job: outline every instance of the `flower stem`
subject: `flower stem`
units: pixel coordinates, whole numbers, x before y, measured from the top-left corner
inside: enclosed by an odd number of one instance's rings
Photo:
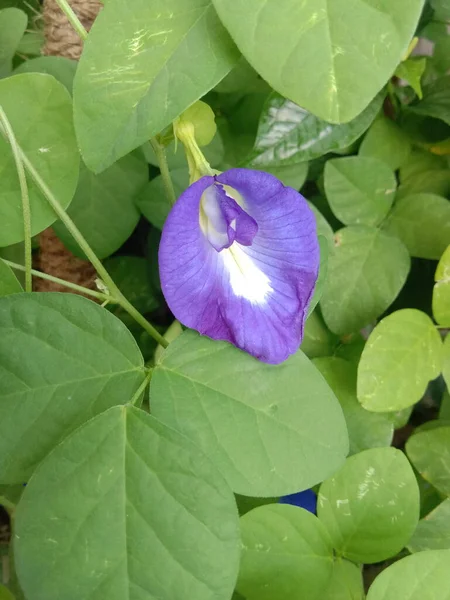
[[[167,199],[172,206],[173,206],[176,200],[176,196],[171,178],[166,155],[165,147],[155,138],[151,138],[150,141],[156,156],[160,170],[164,188]]]
[[[92,290],[83,286],[78,285],[42,272],[37,270],[32,269],[31,271],[32,275],[64,286],[87,295],[89,295],[102,301],[114,302],[114,298],[106,294]],[[2,261],[13,269],[21,271],[25,271],[25,267],[17,263],[1,258]]]
[[[66,0],[56,0],[59,7],[65,15],[73,28],[82,40],[86,39],[88,34],[86,30],[73,10]]]
[[[21,194],[24,234],[25,292],[32,292],[32,245],[31,222],[31,213],[28,189],[24,165],[20,155],[19,148],[11,125],[2,107],[0,105],[0,120],[2,127],[9,142],[13,155],[18,176]]]
[[[18,144],[17,149],[22,162],[30,175],[42,192],[59,219],[63,222],[67,229],[83,251],[108,289],[112,299],[134,318],[147,332],[154,339],[164,347],[168,347],[168,342],[132,305],[125,297],[115,283],[99,259],[75,224],[58,201],[26,155]]]

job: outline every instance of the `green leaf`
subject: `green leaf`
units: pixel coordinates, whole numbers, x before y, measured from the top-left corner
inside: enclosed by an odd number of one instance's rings
[[[135,199],[136,205],[146,219],[156,227],[162,230],[166,219],[171,209],[171,205],[167,197],[161,175],[159,175],[146,184]],[[170,173],[175,193],[177,197],[189,186],[189,170],[185,167],[172,170]]]
[[[396,196],[396,200],[399,200],[405,197],[421,193],[426,193],[439,195],[445,197],[450,194],[450,173],[448,169],[437,170],[435,169],[431,169],[428,171],[423,171],[411,176],[403,183],[399,187]]]
[[[450,244],[442,255],[435,273],[435,284],[433,290],[433,297],[432,301],[433,311],[433,315],[437,323],[441,325],[450,327]]]
[[[0,299],[0,378],[2,383],[0,393],[0,481],[7,483],[20,483],[26,480],[36,466],[57,443],[78,426],[100,412],[111,406],[128,402],[144,379],[143,359],[132,336],[119,320],[91,301],[72,294],[34,293],[9,296]]]
[[[407,50],[422,11],[423,0],[403,0],[381,5],[373,0],[355,0],[350,7],[346,0],[335,0],[331,3],[308,0],[300,3],[295,0],[289,0],[282,5],[276,0],[268,0],[263,4],[258,0],[213,0],[221,19],[247,60],[275,90],[323,119],[334,123],[347,122],[356,117],[382,88]]]
[[[414,58],[409,58],[399,64],[395,72],[395,76],[406,81],[414,90],[419,98],[423,97],[421,85],[421,79],[426,67],[427,61],[426,57],[412,57]]]
[[[18,46],[27,26],[28,18],[25,12],[17,8],[12,7],[0,10],[0,78],[8,76],[12,70],[12,61]]]
[[[318,236],[321,236],[325,237],[329,244],[330,252],[334,247],[334,233],[332,228],[326,219],[315,205],[310,202],[307,203],[313,212],[316,220],[317,232]]]
[[[72,105],[70,97],[66,89],[50,75],[31,73],[12,76],[0,81],[0,102],[10,122],[20,146],[56,197],[64,209],[68,207],[76,188],[79,168],[79,156],[72,121]],[[0,194],[0,246],[7,246],[23,240],[24,234],[20,188],[13,156],[7,142],[0,135],[0,171],[2,175],[2,182]],[[56,215],[34,183],[28,177],[28,183],[32,220],[32,234],[35,235],[51,225],[56,219]]]
[[[399,237],[408,249],[411,255],[420,258],[439,259],[445,250],[450,239],[450,202],[446,199],[436,195],[423,193],[404,197],[397,201],[385,225],[386,230],[390,233]]]
[[[320,250],[320,261],[318,277],[316,283],[313,296],[307,311],[307,317],[312,313],[321,299],[327,278],[330,247],[329,243],[325,237],[319,234],[318,239]]]
[[[415,468],[422,476],[427,481],[444,494],[450,496],[450,426],[437,428],[417,433],[410,437],[406,444],[406,451],[409,458]]]
[[[442,355],[442,344],[439,334],[430,318],[424,313],[415,309],[404,309],[395,312],[382,320],[372,332],[365,346],[358,369],[357,391],[359,400],[366,409],[376,412],[397,411],[412,405],[420,400],[424,393],[429,381],[437,377],[441,371]]]
[[[353,365],[341,358],[331,357],[315,358],[313,363],[319,370],[336,395],[341,405],[346,421],[349,434],[350,448],[350,454],[354,454],[370,448],[390,446],[393,434],[393,424],[386,415],[370,412],[363,408],[357,400],[356,391],[356,372]]]
[[[105,267],[123,294],[139,312],[146,313],[154,311],[159,305],[159,301],[155,294],[151,279],[151,275],[149,265],[146,259],[142,257],[132,256],[116,256],[108,259],[104,262]],[[113,311],[117,309],[112,307]]]
[[[15,600],[15,598],[11,592],[4,586],[0,584],[0,600]]]
[[[77,66],[77,62],[68,58],[60,56],[42,56],[24,61],[20,66],[15,69],[14,74],[29,73],[44,73],[54,76],[72,95],[73,81]]]
[[[139,221],[140,213],[135,204],[135,199],[138,193],[148,180],[148,166],[144,160],[134,155],[128,155],[117,162],[99,175],[94,174],[82,165],[77,189],[72,202],[67,212],[99,258],[103,259],[109,256],[121,247],[131,234]],[[55,231],[66,247],[79,257],[85,258],[85,255],[61,221],[57,221],[54,225]]]
[[[12,270],[4,261],[0,259],[0,297],[22,292],[23,289],[17,278]]]
[[[447,389],[450,390],[450,336],[447,332],[444,342],[443,351],[443,376],[447,386]]]
[[[21,39],[19,44],[17,48],[17,54],[21,59],[20,55],[26,55],[29,57],[38,57],[42,54],[45,41],[45,37],[44,33],[43,28],[39,30],[28,30]],[[32,15],[36,21],[36,12]],[[27,2],[27,0],[24,0],[24,7]]]
[[[313,358],[323,356],[329,356],[332,354],[337,342],[337,338],[328,330],[324,323],[322,318],[317,310],[314,310],[306,321],[305,326],[303,339],[300,348],[309,358]]]
[[[431,0],[431,5],[437,13],[436,17],[446,20],[450,19],[450,0]]]
[[[379,94],[364,111],[353,120],[346,124],[334,125],[322,120],[293,102],[274,92],[268,99],[265,105],[261,116],[253,152],[248,161],[249,167],[280,166],[289,165],[311,160],[328,153],[346,148],[366,131],[376,116],[383,102],[384,94]]]
[[[346,558],[356,563],[376,563],[396,555],[409,540],[417,525],[419,517],[419,490],[414,473],[405,455],[400,451],[391,447],[370,449],[348,458],[343,466],[336,474],[321,485],[318,498],[318,516],[326,528],[333,542],[333,547]]]
[[[391,169],[378,159],[354,156],[328,160],[325,167],[325,189],[327,198],[334,213],[341,222],[348,225],[353,224],[378,225],[385,217],[392,206],[397,185],[395,176]]]
[[[309,166],[307,162],[281,166],[266,166],[260,167],[256,166],[255,168],[270,173],[278,178],[285,185],[298,190],[302,187],[306,180]]]
[[[392,303],[405,283],[410,267],[410,260],[406,249],[400,240],[373,227],[361,226],[349,226],[335,233],[335,250],[329,260],[328,278],[321,301],[322,312],[326,323],[333,333],[341,334],[355,332],[379,317]]]
[[[318,519],[308,511],[290,505],[272,504],[253,509],[241,518],[242,555],[237,590],[248,600],[296,600],[300,597],[310,600],[323,599],[322,595],[332,575],[333,565],[333,552],[327,532]]]
[[[366,341],[362,335],[359,333],[357,334],[353,334],[340,339],[340,342],[332,354],[349,362],[356,368],[358,364],[365,346]]]
[[[408,544],[408,550],[413,553],[428,550],[450,549],[450,498],[447,498],[423,519],[419,521],[418,525],[411,539]]]
[[[73,600],[101,598],[110,600],[139,599],[183,600],[190,597],[199,600],[228,600],[232,594],[239,562],[239,535],[238,516],[234,499],[228,487],[207,458],[187,440],[142,411],[129,406],[112,408],[91,420],[62,443],[41,464],[29,483],[17,509],[15,521],[15,561],[20,582],[29,600]]]
[[[327,588],[322,597],[322,600],[364,600],[364,588],[361,568],[350,562],[336,557],[333,567],[332,575]]]
[[[381,117],[374,122],[366,134],[360,147],[359,154],[361,156],[376,158],[386,163],[388,167],[394,171],[403,166],[408,159],[411,149],[411,145],[409,140],[406,135],[394,122],[387,118]]]
[[[424,97],[422,101],[408,109],[412,112],[418,114],[436,118],[441,120],[450,125],[450,76],[447,75],[432,82],[423,88],[423,93]]]
[[[221,24],[210,1],[206,0],[168,0],[156,6],[146,0],[130,0],[125,4],[120,0],[108,0],[95,22],[87,39],[74,82],[74,119],[82,155],[88,167],[95,172],[102,171],[114,162],[161,131],[194,102],[216,85],[230,70],[240,57],[228,34]]]
[[[439,156],[430,152],[417,148],[413,148],[406,161],[400,169],[399,175],[401,184],[405,184],[412,177],[431,171],[439,171],[447,169],[447,163],[444,156]]]
[[[340,466],[348,450],[348,439],[343,415],[337,400],[316,369],[300,350],[283,363],[275,366],[265,364],[225,342],[217,342],[187,330],[169,346],[153,373],[150,394],[153,414],[168,425],[186,435],[208,454],[236,493],[252,496],[277,496],[308,488],[321,481]]]
[[[414,600],[424,600],[428,598],[432,600],[448,600],[448,567],[450,559],[450,551],[437,550],[423,552],[406,557],[391,565],[381,572],[370,587],[367,600]]]

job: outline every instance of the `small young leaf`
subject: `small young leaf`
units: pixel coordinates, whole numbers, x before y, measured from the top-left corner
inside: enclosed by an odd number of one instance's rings
[[[444,494],[450,496],[450,426],[443,426],[436,428],[420,432],[411,436],[406,444],[406,451],[409,458],[413,465],[423,478]]]
[[[90,421],[56,447],[40,466],[29,483],[17,509],[15,521],[15,562],[20,582],[29,600],[138,599],[184,600],[188,598],[199,600],[228,600],[232,593],[239,564],[239,533],[238,514],[232,493],[207,458],[187,440],[138,409],[129,406],[111,408]]]
[[[361,136],[371,124],[378,112],[384,98],[384,94],[379,94],[360,115],[350,122],[338,125],[334,125],[320,119],[291,101],[274,92],[267,100],[262,113],[253,152],[249,159],[248,166],[252,167],[277,166],[289,165],[311,160],[327,153],[343,149],[347,147]]]
[[[421,193],[401,198],[395,205],[385,225],[385,229],[390,233],[399,237],[408,249],[412,256],[430,259],[439,259],[446,248],[450,239],[450,202],[445,198],[432,194]]]
[[[409,540],[417,525],[419,517],[419,490],[414,473],[404,453],[391,447],[370,449],[348,458],[343,466],[336,474],[321,485],[318,500],[318,516],[331,536],[334,548],[341,554],[353,562],[362,563],[376,563],[396,555]]]
[[[23,291],[23,289],[17,278],[11,268],[4,262],[0,258],[0,297],[9,295],[10,294],[19,293]]]
[[[75,75],[77,66],[77,62],[68,58],[60,56],[39,56],[39,57],[24,61],[20,66],[15,69],[14,74],[29,73],[45,73],[51,75],[63,85],[72,95],[73,81]]]
[[[433,315],[435,319],[440,325],[450,327],[450,244],[443,254],[439,262],[435,275],[435,280],[436,282],[434,286],[432,303],[433,309]]]
[[[148,179],[148,166],[144,160],[133,155],[128,155],[114,164],[100,175],[95,175],[82,164],[80,171],[80,177],[75,195],[67,212],[99,258],[106,258],[119,249],[132,233],[138,222],[140,214],[135,204],[135,198]],[[78,256],[85,258],[84,254],[72,237],[62,222],[58,221],[54,226],[55,231],[66,247]]]
[[[313,362],[322,374],[336,395],[341,405],[346,421],[349,434],[350,448],[350,454],[354,454],[370,448],[390,446],[393,434],[393,424],[386,415],[378,414],[368,411],[361,406],[357,399],[356,392],[356,371],[353,365],[341,358],[330,357],[316,358]]]
[[[10,7],[0,10],[0,78],[8,76],[12,69],[12,60],[27,26],[28,19],[25,12],[15,7]]]
[[[358,369],[357,391],[359,400],[366,409],[376,412],[397,411],[405,408],[419,401],[424,393],[429,381],[437,377],[441,371],[442,357],[442,344],[439,334],[430,318],[424,313],[415,309],[405,309],[395,312],[382,320],[372,332],[365,346]]]
[[[247,600],[296,600],[301,597],[310,600],[320,600],[332,575],[333,565],[333,551],[326,530],[317,518],[306,510],[285,504],[271,504],[254,509],[240,518],[243,549],[237,589]]]
[[[381,6],[372,0],[354,0],[350,6],[347,0],[335,0],[318,4],[316,0],[289,0],[281,5],[279,0],[266,0],[262,5],[260,0],[213,0],[221,19],[247,60],[274,89],[325,120],[336,123],[344,123],[354,118],[363,110],[386,83],[407,49],[416,28],[423,6],[423,0],[397,0]]]
[[[328,276],[323,295],[320,303],[325,322],[332,331],[338,334],[354,333],[378,317],[386,310],[396,297],[405,283],[410,267],[410,260],[406,249],[400,240],[373,227],[363,226],[350,226],[335,233],[335,251],[329,258]]]
[[[2,384],[0,391],[0,481],[6,483],[21,483],[27,479],[35,467],[62,438],[88,419],[111,406],[128,402],[144,379],[143,359],[131,334],[119,320],[91,301],[72,294],[34,293],[8,296],[0,299],[0,376]]]
[[[354,564],[344,559],[336,558],[333,564],[333,569],[332,576],[325,591],[320,600],[364,600],[364,588],[361,568]]]
[[[325,168],[325,191],[331,208],[338,219],[346,225],[354,224],[377,225],[385,218],[392,205],[396,189],[396,181],[394,173],[381,160],[357,156],[334,159],[327,161]]]
[[[388,567],[379,574],[369,589],[367,600],[424,600],[428,598],[432,600],[448,600],[448,571],[450,560],[450,550],[435,550],[422,552],[409,556],[398,561]]]
[[[417,114],[428,116],[442,120],[450,126],[450,76],[447,75],[432,82],[423,88],[423,93],[424,97],[422,101],[415,105],[409,108],[409,110]]]
[[[0,102],[14,131],[18,143],[63,207],[67,208],[76,189],[79,167],[79,157],[72,120],[72,105],[70,96],[65,88],[50,75],[33,73],[27,73],[10,77],[0,81]],[[12,153],[7,142],[0,135],[0,171],[3,175],[0,193],[0,246],[7,246],[23,240],[24,234],[20,186]],[[37,234],[56,221],[56,215],[34,183],[28,177],[28,184],[31,210],[32,234]]]
[[[348,440],[345,422],[339,403],[317,370],[300,350],[283,363],[275,366],[265,364],[225,342],[216,342],[188,330],[171,343],[154,369],[150,392],[152,414],[191,439],[208,454],[236,493],[253,496],[275,496],[287,494],[311,487],[339,468],[348,450]]]
[[[418,525],[407,547],[410,552],[420,552],[426,550],[431,550],[450,549],[450,498],[447,498],[423,519],[419,521]]]
[[[406,81],[414,90],[419,98],[421,99],[423,96],[421,85],[421,79],[426,67],[427,60],[426,57],[412,57],[414,58],[409,58],[399,64],[395,72],[395,76]]]
[[[372,125],[364,138],[359,151],[360,156],[377,158],[387,164],[388,167],[394,171],[403,166],[408,159],[411,149],[411,145],[405,133],[392,121],[383,117],[376,120]]]
[[[210,1],[200,0],[167,0],[157,6],[145,0],[130,0],[125,4],[120,0],[108,0],[95,22],[85,45],[74,82],[74,116],[78,139],[86,165],[95,172],[101,171],[166,127],[181,113],[218,83],[238,61],[239,54],[227,32],[221,24]]]

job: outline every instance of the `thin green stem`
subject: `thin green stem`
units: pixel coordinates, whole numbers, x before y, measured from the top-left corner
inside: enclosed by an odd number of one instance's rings
[[[86,39],[88,34],[86,30],[73,10],[66,0],[56,0],[59,7],[63,12],[66,16],[71,25],[76,32],[82,40]]]
[[[32,292],[32,244],[31,221],[31,213],[28,189],[24,165],[20,155],[19,147],[10,123],[2,107],[0,105],[0,122],[2,123],[3,129],[8,140],[12,151],[18,176],[21,194],[24,234],[25,291]]]
[[[126,311],[146,330],[151,337],[164,347],[168,347],[168,343],[164,338],[132,305],[125,297],[115,283],[99,259],[75,224],[66,212],[47,185],[19,145],[16,145],[21,159],[28,172],[46,198],[48,202],[53,209],[59,219],[63,222],[67,229],[83,251],[108,289],[109,294],[115,302],[121,306]]]
[[[4,507],[10,516],[12,515],[16,508],[15,504],[5,497],[4,496],[0,496],[0,505]]]
[[[156,138],[151,138],[150,142],[155,152],[160,170],[164,188],[166,196],[170,204],[173,206],[176,200],[176,196],[172,182],[168,165],[167,160],[165,148],[162,144],[160,144]]]
[[[37,270],[32,269],[31,271],[32,275],[64,286],[87,295],[89,295],[99,300],[109,302],[115,301],[112,297],[106,294],[92,290],[83,286],[78,285],[42,272]],[[24,266],[5,259],[0,259],[1,260],[13,269],[21,271],[26,271]]]
[[[146,377],[133,396],[130,401],[130,404],[135,405],[137,403],[147,387],[151,379],[152,375],[152,369],[150,369],[147,373]]]

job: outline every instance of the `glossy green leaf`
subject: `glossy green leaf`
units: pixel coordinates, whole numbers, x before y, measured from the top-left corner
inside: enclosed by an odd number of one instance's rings
[[[153,373],[150,394],[153,415],[191,439],[208,454],[236,493],[253,496],[277,496],[308,488],[321,481],[340,466],[348,450],[348,440],[345,422],[338,401],[317,370],[301,351],[292,356],[282,364],[274,366],[265,364],[225,342],[216,342],[187,330],[169,346]]]
[[[0,481],[6,483],[20,483],[26,480],[36,466],[53,447],[70,432],[93,416],[111,406],[128,402],[144,379],[143,359],[131,334],[119,320],[91,301],[72,294],[35,293],[9,296],[0,298]]]
[[[346,421],[349,434],[350,448],[350,454],[354,454],[370,448],[390,446],[393,434],[393,424],[386,415],[370,412],[363,408],[356,398],[356,371],[353,365],[341,358],[333,357],[325,357],[323,358],[316,358],[313,362],[322,374],[336,395],[341,405]]]
[[[304,336],[300,348],[309,358],[313,358],[323,356],[330,356],[333,352],[338,340],[336,336],[327,329],[319,312],[315,309],[311,314],[306,321],[304,329]]]
[[[229,600],[237,574],[239,555],[239,531],[237,510],[231,491],[207,458],[187,440],[142,411],[129,406],[112,408],[91,420],[63,442],[42,463],[28,484],[16,513],[15,524],[15,560],[20,582],[29,600],[78,600],[82,599],[135,600],[179,600],[189,598],[201,600]]]
[[[450,203],[447,199],[431,194],[422,193],[401,198],[395,205],[386,223],[385,227],[388,232],[399,237],[408,249],[411,255],[421,258],[439,259],[448,245],[450,238]]]
[[[300,3],[295,0],[286,0],[282,5],[276,0],[268,0],[263,4],[258,0],[213,0],[221,19],[248,61],[274,89],[323,119],[335,123],[346,122],[356,117],[382,88],[407,50],[420,16],[424,0],[400,0],[380,6],[377,0],[355,0],[350,6],[346,0],[334,0],[331,4],[325,1],[307,0]]]
[[[334,548],[345,557],[357,563],[375,563],[394,556],[407,544],[417,525],[419,517],[419,491],[414,473],[404,453],[391,447],[370,449],[348,458],[345,464],[336,474],[321,485],[318,500],[318,516],[331,536]]]
[[[133,155],[128,155],[117,162],[99,175],[94,174],[82,165],[77,189],[72,202],[67,212],[99,258],[106,258],[121,247],[131,234],[139,221],[140,213],[135,204],[135,199],[138,193],[148,180],[148,166],[144,160]],[[61,221],[57,221],[54,225],[55,231],[66,247],[78,256],[85,258],[84,254]]]
[[[325,191],[331,208],[338,219],[346,225],[355,224],[376,225],[384,219],[392,206],[397,185],[394,173],[381,160],[359,156],[353,156],[328,160],[325,167]]]
[[[435,280],[436,282],[433,289],[433,300],[432,298],[433,315],[437,323],[441,325],[450,327],[450,244],[443,254],[439,262],[435,275]]]
[[[404,309],[395,312],[382,320],[374,329],[368,339],[359,364],[357,390],[359,402],[367,409],[375,412],[396,411],[406,408],[419,401],[423,395],[430,380],[436,378],[441,371],[442,357],[442,344],[439,334],[430,318],[424,313],[415,309]]]
[[[423,100],[409,109],[411,111],[417,114],[423,115],[443,120],[446,124],[450,125],[450,74],[434,81],[428,85],[424,87],[423,92],[424,96]]]
[[[450,592],[448,584],[448,570],[450,559],[450,550],[446,551],[439,550],[418,553],[400,560],[381,572],[370,587],[367,600],[415,600],[450,600]]]
[[[384,94],[378,95],[364,111],[353,120],[346,124],[334,125],[319,118],[293,102],[274,92],[268,99],[262,113],[253,152],[247,164],[252,167],[275,166],[289,165],[314,159],[328,153],[346,148],[366,131],[376,116],[383,102]]]
[[[70,97],[66,89],[50,75],[31,73],[12,76],[0,81],[0,102],[10,122],[19,144],[36,169],[64,208],[68,206],[76,189],[79,167],[79,156],[72,121],[72,105]],[[0,170],[2,174],[2,181],[0,193],[0,246],[7,246],[23,240],[24,234],[20,188],[13,156],[6,141],[0,135]],[[34,183],[28,179],[32,221],[32,234],[35,235],[56,221],[56,215]]]
[[[401,62],[398,66],[395,72],[395,76],[406,81],[411,86],[418,96],[421,99],[423,96],[421,84],[421,79],[426,67],[427,57],[413,57]]]
[[[95,22],[85,45],[74,82],[74,119],[81,151],[87,166],[96,172],[103,170],[120,158],[165,128],[181,113],[218,83],[238,60],[239,54],[227,32],[220,23],[210,0],[167,0],[156,5],[145,0],[130,0],[125,4],[120,0],[109,0]]]
[[[19,293],[23,291],[23,289],[16,276],[12,270],[4,261],[0,259],[0,297],[5,296],[10,294]]]
[[[290,505],[270,504],[252,510],[241,518],[242,557],[237,587],[238,591],[248,600],[296,600],[301,597],[310,600],[322,600],[322,595],[332,575],[333,567],[333,550],[326,530],[317,518],[307,511]]]
[[[324,593],[321,600],[364,600],[364,588],[361,568],[354,564],[344,559],[336,558],[333,567],[332,576]]]
[[[340,334],[355,332],[379,317],[392,303],[405,283],[410,267],[410,260],[406,249],[400,240],[373,227],[361,226],[350,226],[335,233],[335,251],[329,258],[328,278],[321,301],[322,312],[326,323],[333,332]]]
[[[121,291],[125,296],[138,311],[142,313],[150,312],[156,309],[159,304],[151,279],[150,267],[146,259],[142,257],[132,256],[115,256],[106,260],[104,264],[106,268]],[[112,310],[116,310],[115,306],[111,306]]]
[[[72,94],[73,82],[77,66],[77,62],[68,58],[60,56],[42,56],[24,61],[20,66],[15,69],[14,74],[29,73],[45,73],[51,75],[67,88],[70,94]]]
[[[319,234],[318,238],[320,250],[320,258],[319,271],[313,295],[307,311],[307,318],[313,312],[322,297],[327,278],[328,270],[328,263],[330,251],[330,247],[329,243],[325,237]]]
[[[405,164],[411,151],[411,144],[405,133],[392,121],[387,118],[383,117],[376,120],[372,125],[364,138],[359,151],[360,156],[376,158],[386,163],[392,170],[396,170]]]
[[[408,548],[410,552],[420,552],[426,550],[431,550],[450,549],[450,498],[447,498],[423,519],[419,521],[418,525],[411,539],[408,544]]]
[[[17,8],[11,7],[0,10],[0,77],[5,77],[9,75],[12,70],[12,60],[27,26],[28,18],[25,12]]]
[[[411,462],[424,479],[430,483],[437,489],[444,494],[450,496],[450,425],[437,428],[417,433],[410,437],[406,444],[406,451]]]
[[[166,219],[171,209],[171,205],[167,197],[161,175],[158,175],[142,188],[141,192],[137,196],[135,201],[138,208],[147,220],[159,229],[162,229]],[[171,178],[175,193],[177,197],[189,186],[189,170],[185,167],[175,169],[170,172]]]

